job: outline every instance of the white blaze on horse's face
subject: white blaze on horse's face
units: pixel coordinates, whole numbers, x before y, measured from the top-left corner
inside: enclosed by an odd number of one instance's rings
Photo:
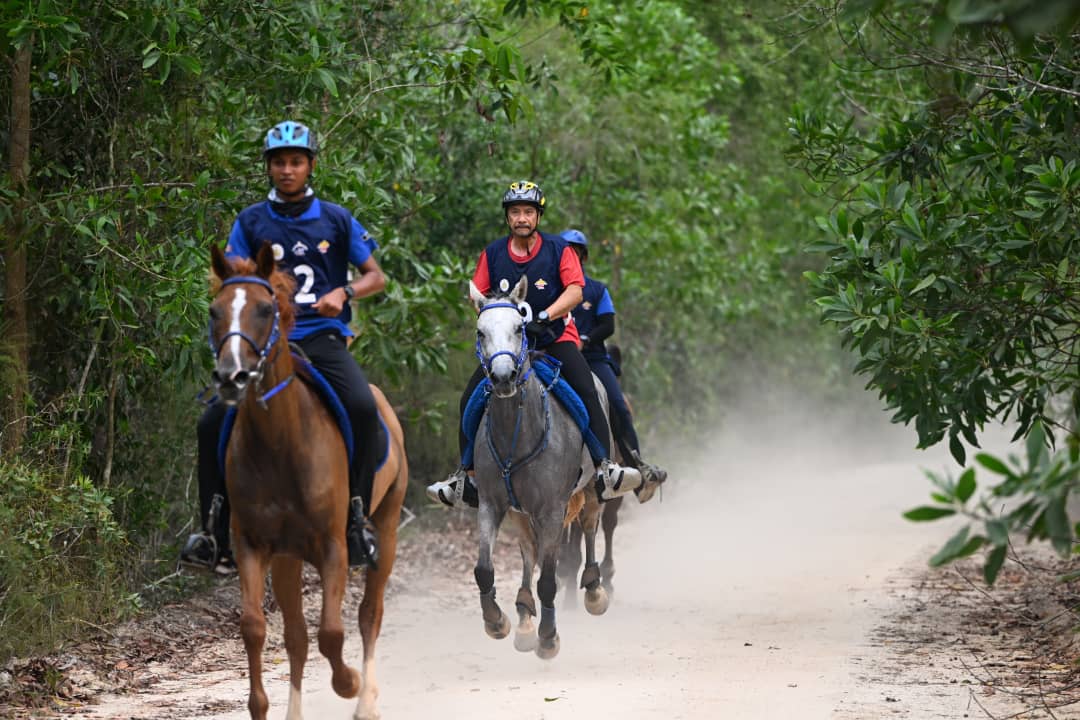
[[[230,333],[241,333],[241,318],[243,309],[247,301],[247,291],[241,287],[237,287],[231,303]],[[242,338],[237,334],[233,334],[229,339],[227,349],[225,348],[231,357],[234,367],[242,367]]]
[[[505,307],[495,307],[485,310],[478,315],[477,328],[479,348],[485,364],[489,363],[488,372],[497,394],[502,395],[514,393],[514,383],[521,368],[522,340],[523,325],[521,311],[516,307],[509,305]],[[500,298],[501,302],[506,303],[506,298]]]

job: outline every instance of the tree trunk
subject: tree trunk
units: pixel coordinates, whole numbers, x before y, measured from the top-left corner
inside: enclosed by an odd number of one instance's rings
[[[8,388],[0,400],[3,426],[0,430],[0,447],[6,455],[20,452],[27,428],[26,412],[28,389],[29,335],[27,312],[27,259],[24,217],[29,167],[30,131],[30,82],[32,42],[28,37],[15,52],[12,67],[12,87],[9,153],[9,175],[12,187],[19,195],[7,224],[4,243],[5,279],[3,309],[5,354],[10,354],[8,366],[4,371]]]

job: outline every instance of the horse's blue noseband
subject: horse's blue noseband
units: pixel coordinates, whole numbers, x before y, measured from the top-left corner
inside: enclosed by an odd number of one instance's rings
[[[501,350],[494,353],[489,357],[484,356],[479,336],[476,342],[476,354],[486,375],[490,380],[491,366],[496,358],[502,355],[510,356],[514,363],[515,370],[519,370],[526,364],[528,353],[528,341],[524,328],[525,322],[522,316],[521,348],[517,354],[508,350]],[[490,309],[501,308],[511,308],[520,313],[521,308],[516,304],[509,302],[494,302],[483,306],[479,311],[480,314]],[[517,384],[521,386],[527,379],[527,375],[518,378]]]
[[[213,324],[212,320],[208,322],[208,337],[210,347],[216,359],[222,346],[228,338],[235,335],[249,343],[260,359],[260,367],[280,337],[280,312],[275,292],[270,283],[258,276],[234,276],[222,281],[222,287],[237,284],[255,284],[263,287],[270,292],[273,302],[274,314],[273,323],[270,334],[265,344],[261,347],[247,334],[241,331],[231,331],[222,337],[220,344],[215,342],[213,335]]]

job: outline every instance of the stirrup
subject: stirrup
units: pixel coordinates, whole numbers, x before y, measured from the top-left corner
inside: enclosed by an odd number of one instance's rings
[[[348,554],[348,563],[349,567],[367,566],[373,569],[377,568],[378,556],[377,530],[369,518],[365,515],[362,497],[357,496],[350,499],[349,516],[346,531],[346,539]]]
[[[216,538],[210,533],[195,533],[190,535],[181,551],[179,558],[179,566],[203,570],[213,570],[216,566],[220,557]]]
[[[639,454],[636,450],[631,452],[632,457],[642,475],[642,484],[634,491],[640,504],[648,502],[667,479],[667,472],[663,468],[646,462],[641,459]]]

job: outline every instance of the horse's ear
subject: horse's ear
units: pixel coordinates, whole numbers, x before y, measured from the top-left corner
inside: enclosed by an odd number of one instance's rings
[[[211,258],[212,270],[217,277],[222,280],[228,278],[231,273],[231,268],[225,257],[223,252],[217,244],[211,246]]]
[[[268,280],[276,268],[273,252],[270,243],[264,242],[261,246],[256,256],[257,275]]]
[[[524,302],[527,294],[528,284],[528,279],[526,275],[522,275],[518,282],[513,289],[509,297],[510,301],[516,303]]]
[[[485,295],[479,291],[474,282],[470,280],[469,285],[469,296],[477,310],[479,310],[481,306],[486,299]]]

